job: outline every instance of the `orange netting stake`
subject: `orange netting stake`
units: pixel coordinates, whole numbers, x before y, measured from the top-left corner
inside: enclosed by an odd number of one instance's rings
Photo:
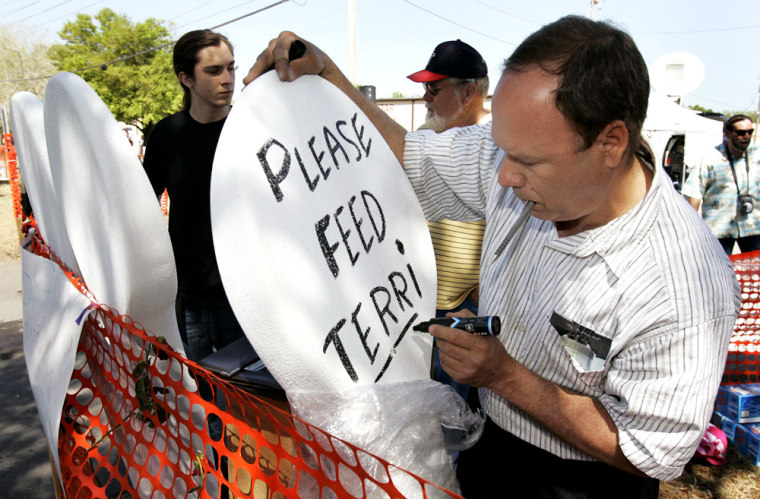
[[[21,202],[20,179],[17,161],[17,155],[13,139],[12,133],[3,133],[3,147],[5,148],[7,168],[8,168],[9,182],[12,198],[12,203],[14,212],[14,216],[18,221],[22,221],[24,217]]]
[[[180,355],[133,320],[104,305],[97,304],[81,278],[66,269],[36,232],[27,245],[32,252],[57,262],[75,287],[91,300],[91,314],[84,320],[74,368],[62,411],[58,444],[63,490],[67,498],[162,498],[177,497],[334,498],[461,497],[333,436],[289,414],[287,402],[266,395],[271,392],[254,393],[237,388]]]
[[[729,384],[755,383],[760,382],[760,251],[731,255],[737,279],[741,287],[742,299],[742,306],[734,328],[734,332],[732,336],[722,383]]]

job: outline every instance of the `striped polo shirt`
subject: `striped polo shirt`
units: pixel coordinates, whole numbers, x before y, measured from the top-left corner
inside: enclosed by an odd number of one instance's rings
[[[476,220],[485,216],[487,224],[481,262],[480,315],[500,315],[502,322],[501,340],[509,354],[533,372],[555,384],[600,401],[617,426],[620,448],[633,465],[655,479],[668,480],[677,477],[694,453],[706,427],[725,364],[728,345],[740,304],[739,290],[730,260],[694,209],[675,191],[664,172],[657,168],[649,192],[635,208],[601,227],[561,239],[552,223],[531,216],[495,262],[492,255],[522,210],[522,201],[497,183],[497,170],[505,154],[494,145],[489,125],[450,130],[438,135],[422,132],[407,133],[403,164],[428,219]],[[594,460],[552,434],[504,399],[482,387],[478,391],[485,411],[501,428],[534,445],[566,459]],[[560,332],[569,329],[593,339],[598,356],[596,364],[582,367]]]

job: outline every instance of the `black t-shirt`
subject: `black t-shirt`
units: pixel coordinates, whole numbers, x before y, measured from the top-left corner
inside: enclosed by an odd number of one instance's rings
[[[177,268],[179,295],[184,298],[200,298],[224,295],[213,246],[210,216],[210,180],[215,149],[225,120],[203,124],[194,120],[187,111],[182,111],[160,121],[148,136],[143,165],[157,197],[167,188],[170,200],[169,231]]]

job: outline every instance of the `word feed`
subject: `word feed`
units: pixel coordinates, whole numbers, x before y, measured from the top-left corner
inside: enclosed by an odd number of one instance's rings
[[[335,220],[335,227],[346,250],[348,259],[353,267],[361,254],[351,250],[351,229],[346,229],[345,220],[342,224],[340,217],[344,210],[344,206],[340,205],[333,213],[332,217],[328,214],[323,216],[315,225],[316,236],[328,267],[334,278],[338,277],[340,271],[338,263],[334,255],[340,245],[340,242],[330,243],[327,233],[331,220]],[[376,236],[378,243],[382,243],[386,233],[386,223],[383,211],[376,197],[368,191],[361,191],[360,195],[364,212],[371,223],[374,234],[368,236],[363,232],[361,227],[364,223],[364,217],[357,218],[355,204],[358,196],[352,196],[347,203],[348,210],[351,220],[361,243],[361,247],[368,255]]]

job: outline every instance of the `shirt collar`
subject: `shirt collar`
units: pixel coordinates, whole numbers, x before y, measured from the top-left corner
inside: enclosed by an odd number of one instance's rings
[[[579,258],[586,258],[596,254],[603,258],[611,270],[617,277],[621,276],[628,267],[632,259],[641,252],[639,248],[643,243],[655,220],[656,211],[665,188],[673,188],[665,183],[671,181],[661,170],[652,166],[651,157],[638,157],[655,173],[650,188],[644,198],[629,211],[611,221],[603,226],[574,235],[562,238],[557,237],[555,228],[555,238],[549,241],[547,245],[559,251],[574,255]]]

